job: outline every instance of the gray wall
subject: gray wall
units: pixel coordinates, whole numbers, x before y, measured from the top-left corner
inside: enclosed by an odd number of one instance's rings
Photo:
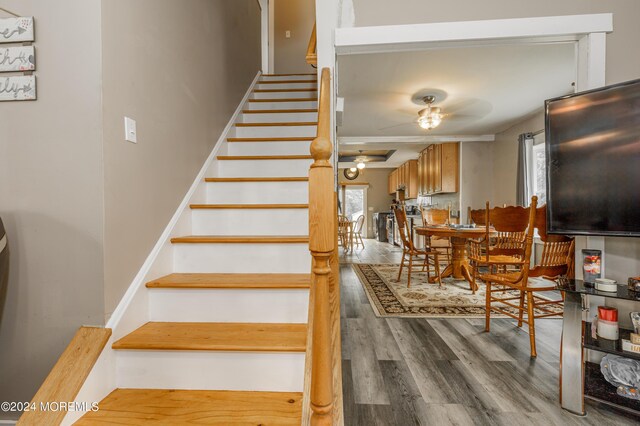
[[[313,73],[314,69],[305,61],[308,45],[315,20],[315,0],[271,0],[275,3],[274,16],[274,56],[275,73]],[[285,38],[286,30],[291,30],[291,38]]]
[[[388,195],[388,175],[394,170],[391,168],[366,168],[354,181],[348,181],[344,176],[344,169],[339,169],[339,173],[338,178],[339,182],[361,183],[368,183],[367,200],[368,207],[373,207],[372,211],[367,210],[367,235],[372,238],[373,236],[373,213],[381,211],[390,211],[390,206],[394,196]]]
[[[190,186],[260,66],[260,13],[256,0],[192,0],[187,3],[177,0],[61,0],[54,2],[31,0],[4,0],[1,6],[20,14],[36,16],[38,102],[0,103],[0,214],[5,222],[11,246],[10,278],[5,308],[0,319],[0,401],[29,401],[80,324],[102,325],[111,313]],[[124,142],[123,115],[134,117],[138,125],[138,145]],[[16,418],[18,413],[0,413],[0,418]]]
[[[11,248],[10,274],[5,308],[0,321],[0,401],[29,401],[79,326],[83,324],[103,325],[104,315],[103,286],[103,209],[101,115],[100,0],[95,0],[2,0],[1,6],[19,14],[36,17],[36,35],[38,100],[34,102],[0,102],[0,213],[5,223]],[[16,418],[18,413],[0,413],[0,418]]]
[[[178,206],[260,67],[260,11],[256,0],[192,0],[187,3],[177,0],[108,0],[102,2],[104,111],[105,247],[105,306],[107,315],[111,314]],[[124,141],[123,119],[125,115],[137,120],[138,144]]]

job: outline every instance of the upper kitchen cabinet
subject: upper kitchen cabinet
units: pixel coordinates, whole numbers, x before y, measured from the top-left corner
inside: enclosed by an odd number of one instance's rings
[[[394,194],[399,189],[405,189],[405,199],[413,199],[417,198],[419,190],[418,167],[418,160],[411,160],[406,162],[389,174],[388,183],[389,194]]]
[[[420,167],[419,182],[420,194],[427,195],[443,193],[454,193],[458,192],[459,184],[459,143],[445,143],[443,144],[432,144],[422,151],[419,158]]]

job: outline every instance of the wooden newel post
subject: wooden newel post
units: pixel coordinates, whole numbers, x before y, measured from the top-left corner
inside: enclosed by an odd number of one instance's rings
[[[322,71],[321,90],[319,102],[318,137],[312,142],[310,150],[314,160],[309,173],[309,247],[312,257],[312,274],[311,287],[315,294],[313,307],[314,313],[312,340],[311,403],[312,414],[311,425],[333,425],[333,390],[331,334],[330,279],[331,270],[330,259],[335,249],[335,236],[334,187],[333,167],[330,162],[333,149],[329,134],[330,128],[329,92],[330,88],[328,68]]]

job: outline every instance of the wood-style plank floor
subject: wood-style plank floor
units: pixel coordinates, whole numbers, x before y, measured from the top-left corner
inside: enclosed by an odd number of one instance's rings
[[[529,357],[529,339],[526,331],[515,326],[513,321],[505,319],[493,320],[491,333],[484,333],[484,319],[429,319],[379,318],[375,316],[357,276],[349,263],[398,263],[401,255],[399,248],[372,240],[365,240],[365,249],[356,249],[353,254],[344,255],[341,247],[341,311],[344,407],[345,426],[475,425],[637,425],[640,420],[588,402],[586,417],[575,416],[561,409],[558,402],[558,378],[561,319],[538,320],[536,324],[538,356],[534,361]]]

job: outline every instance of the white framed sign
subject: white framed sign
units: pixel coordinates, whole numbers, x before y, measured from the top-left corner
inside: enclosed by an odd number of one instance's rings
[[[10,18],[0,19],[0,43],[4,43],[27,42],[34,41],[34,21],[33,17],[18,17],[16,18]]]
[[[10,72],[31,71],[35,70],[35,48],[31,46],[6,47],[0,46],[0,72]]]
[[[0,76],[0,101],[17,101],[36,100],[36,80],[35,76]]]

